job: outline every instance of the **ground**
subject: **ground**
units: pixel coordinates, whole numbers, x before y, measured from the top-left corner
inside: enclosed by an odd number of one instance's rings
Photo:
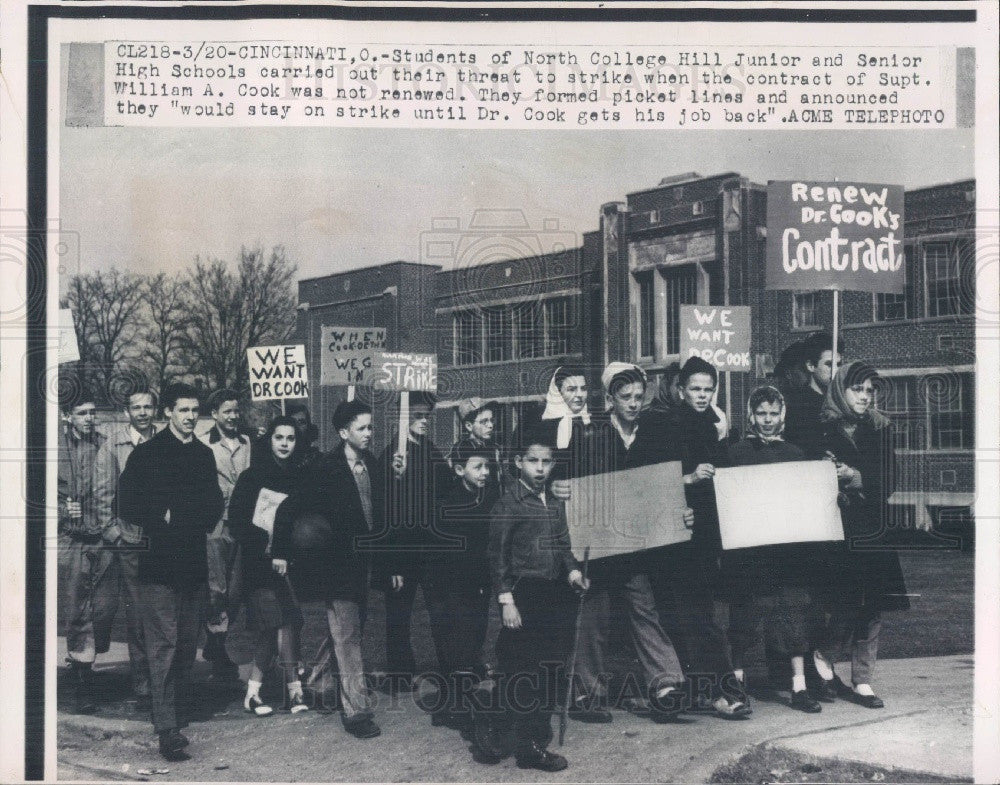
[[[919,551],[901,554],[909,589],[914,594],[912,611],[887,616],[877,684],[889,707],[873,712],[839,700],[817,715],[803,715],[784,707],[785,694],[759,694],[753,720],[732,723],[709,716],[690,717],[683,723],[661,725],[619,709],[610,727],[571,722],[564,751],[572,764],[565,774],[552,776],[517,769],[511,759],[490,767],[474,762],[469,745],[454,728],[432,727],[418,700],[408,696],[394,701],[380,692],[378,716],[384,735],[376,741],[360,742],[345,735],[336,714],[280,715],[263,721],[248,717],[239,706],[239,694],[200,689],[201,709],[188,730],[193,760],[167,765],[157,756],[149,722],[128,700],[124,647],[118,644],[98,673],[105,703],[96,717],[77,717],[66,713],[68,695],[61,695],[59,721],[59,777],[73,779],[136,779],[140,770],[170,769],[168,773],[144,775],[150,779],[336,781],[515,781],[519,780],[729,782],[795,781],[956,781],[971,778],[971,720],[973,596],[973,555],[957,551]],[[384,664],[384,620],[379,593],[374,594],[365,640],[366,662],[375,670]],[[432,670],[434,661],[421,605],[413,628],[419,668]],[[235,660],[247,662],[247,636],[236,627],[229,647]],[[315,610],[307,618],[306,651],[310,651],[322,630]],[[634,662],[624,647],[616,646],[616,668],[628,670]],[[205,664],[199,664],[198,679],[205,675]]]

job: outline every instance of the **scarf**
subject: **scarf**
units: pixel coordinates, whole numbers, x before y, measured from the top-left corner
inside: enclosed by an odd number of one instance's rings
[[[757,439],[764,444],[783,440],[783,434],[785,426],[786,406],[783,394],[775,387],[770,385],[763,385],[752,392],[747,404],[747,437]],[[765,435],[759,429],[755,421],[752,401],[758,391],[766,391],[770,391],[776,396],[780,405],[779,423],[777,431],[772,435]]]
[[[556,369],[552,376],[546,396],[546,406],[540,419],[545,420],[560,419],[557,430],[557,448],[564,449],[568,447],[572,436],[573,418],[580,418],[584,425],[589,425],[591,421],[590,415],[586,403],[581,411],[577,413],[573,413],[564,399],[555,381],[555,377],[560,369]]]
[[[853,361],[840,367],[828,387],[820,412],[820,422],[838,425],[855,425],[866,420],[876,431],[889,425],[890,419],[870,406],[863,415],[859,415],[851,408],[846,399],[846,389],[859,379],[871,378],[875,371],[861,361]]]

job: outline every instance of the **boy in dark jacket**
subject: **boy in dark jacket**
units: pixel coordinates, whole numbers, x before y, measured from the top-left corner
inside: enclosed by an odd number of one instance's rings
[[[505,706],[508,717],[514,722],[517,766],[554,772],[567,768],[566,759],[545,749],[552,735],[550,722],[560,669],[547,667],[564,661],[571,646],[574,599],[570,586],[584,592],[588,586],[571,551],[564,504],[552,496],[546,486],[554,465],[552,448],[543,437],[523,433],[515,460],[520,480],[504,493],[491,514],[489,555],[494,591],[501,606],[503,625],[497,644],[503,697],[517,707]],[[517,680],[508,684],[507,679],[516,676]]]
[[[366,404],[357,400],[339,403],[333,414],[333,423],[342,441],[331,454],[311,464],[300,491],[283,501],[277,512],[272,547],[272,558],[289,561],[293,583],[316,584],[326,604],[328,625],[340,674],[340,690],[345,730],[359,738],[371,738],[380,735],[380,728],[373,722],[369,695],[365,682],[361,643],[371,565],[366,546],[373,542],[383,528],[382,468],[369,450],[372,438],[372,412]],[[330,525],[329,545],[308,558],[296,558],[292,542],[292,527],[299,517],[317,513]]]
[[[456,446],[450,455],[457,480],[437,506],[435,524],[438,549],[427,553],[425,591],[442,674],[448,683],[444,693],[448,700],[439,700],[434,719],[435,725],[448,720],[454,712],[463,710],[458,701],[458,682],[464,678],[471,685],[480,674],[479,657],[486,635],[489,614],[490,580],[488,550],[491,512],[498,498],[496,487],[490,483],[494,455],[491,447]]]
[[[208,578],[206,536],[223,514],[223,496],[216,478],[216,465],[211,449],[193,436],[200,405],[196,390],[188,385],[179,383],[167,386],[162,401],[169,426],[133,449],[118,483],[117,504],[119,517],[141,530],[149,545],[140,553],[139,570],[141,615],[150,677],[152,717],[161,755],[169,759],[183,759],[187,740],[178,730],[186,723],[178,710],[189,697],[189,674],[195,658],[202,607]]]

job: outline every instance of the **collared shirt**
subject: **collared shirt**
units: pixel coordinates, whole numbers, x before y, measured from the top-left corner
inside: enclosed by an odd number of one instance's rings
[[[216,463],[217,479],[225,501],[223,520],[228,519],[228,507],[230,496],[241,473],[249,468],[251,455],[251,447],[249,439],[241,434],[232,439],[223,436],[215,429],[210,431],[201,439],[212,451]]]
[[[371,481],[370,475],[363,459],[359,457],[352,458],[344,453],[359,493],[360,499],[368,528],[371,529],[373,524],[373,513]]]
[[[616,414],[612,413],[611,418],[611,422],[619,434],[625,446],[626,450],[631,447],[636,437],[638,430],[638,422],[634,423],[631,433],[626,431]]]
[[[547,508],[546,498],[544,488],[541,490],[536,490],[526,483],[522,477],[519,481],[522,486],[527,490],[528,494],[536,496],[541,502],[543,506]],[[521,497],[523,499],[523,493]]]
[[[130,424],[128,427],[128,437],[133,447],[143,442],[148,440],[149,436],[145,436],[139,432]]]

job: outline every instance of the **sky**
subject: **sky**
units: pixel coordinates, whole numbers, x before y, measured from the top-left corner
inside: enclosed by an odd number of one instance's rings
[[[62,231],[76,233],[80,271],[117,267],[145,272],[183,269],[197,257],[236,260],[241,245],[283,245],[303,279],[394,260],[420,261],[421,237],[437,219],[455,219],[465,228],[477,208],[521,210],[531,229],[553,228],[577,235],[597,228],[600,205],[657,185],[662,178],[690,171],[706,176],[733,170],[763,185],[770,179],[854,180],[902,184],[909,189],[974,177],[973,130],[857,131],[494,131],[327,129],[163,129],[62,127],[60,135],[60,218]]]

